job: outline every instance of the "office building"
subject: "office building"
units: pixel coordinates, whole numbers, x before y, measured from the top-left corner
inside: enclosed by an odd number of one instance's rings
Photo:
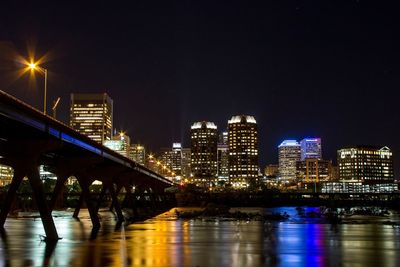
[[[220,132],[219,137],[218,144],[223,144],[228,145],[228,133],[229,132],[225,131],[221,133]]]
[[[306,159],[311,158],[318,159],[322,159],[322,155],[321,140],[320,138],[304,138],[304,139],[300,141],[301,151],[301,160],[303,161]]]
[[[301,151],[300,144],[295,140],[285,140],[278,146],[279,168],[279,177],[282,181],[287,182],[291,182],[295,181],[296,177],[296,166],[297,162],[301,160]]]
[[[172,171],[172,173],[168,174],[167,177],[172,177],[177,181],[175,182],[180,182],[180,181],[182,174],[182,148],[181,143],[173,143],[172,148],[162,148],[161,150],[161,154],[160,158],[162,163],[166,165],[168,169]]]
[[[332,174],[332,161],[323,160],[315,158],[306,158],[305,160],[297,162],[297,182],[301,183],[303,189],[313,189],[314,192],[317,192],[317,187],[318,189],[321,182],[326,182],[331,180]]]
[[[105,140],[103,144],[105,146],[109,148],[114,151],[115,151],[124,156],[129,158],[130,152],[130,137],[124,133],[122,132],[119,133],[119,134],[112,137],[112,140]]]
[[[113,101],[106,93],[94,94],[76,94],[71,94],[70,113],[70,126],[77,131],[102,144],[107,140],[112,140],[113,118]]]
[[[266,166],[264,172],[265,176],[269,179],[273,179],[278,177],[279,173],[279,165],[277,164],[270,164]]]
[[[388,147],[364,146],[355,146],[346,148],[338,150],[337,158],[339,169],[339,177],[340,181],[349,182],[358,182],[371,184],[384,183],[394,183],[393,157],[392,152]]]
[[[145,165],[146,154],[146,150],[144,146],[140,144],[132,144],[130,147],[129,157],[134,161],[142,165]]]
[[[258,179],[259,166],[258,149],[258,133],[257,122],[253,116],[239,115],[241,116],[233,116],[228,122],[228,145],[229,153],[228,157],[229,167],[229,181],[233,187],[247,187],[252,182]]]
[[[218,139],[217,126],[212,122],[201,121],[203,122],[195,122],[191,127],[191,161],[192,181],[197,184],[203,186],[207,187],[212,185],[216,183],[217,169],[217,145]]]

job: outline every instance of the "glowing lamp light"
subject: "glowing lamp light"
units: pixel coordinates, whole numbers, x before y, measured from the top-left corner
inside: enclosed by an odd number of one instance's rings
[[[28,67],[33,70],[36,69],[37,65],[34,63],[30,63],[29,62]]]

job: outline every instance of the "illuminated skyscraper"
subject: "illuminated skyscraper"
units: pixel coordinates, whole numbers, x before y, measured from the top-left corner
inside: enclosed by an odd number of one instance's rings
[[[247,187],[253,179],[255,181],[258,177],[259,166],[258,163],[258,133],[256,119],[252,116],[239,115],[241,116],[233,116],[228,122],[228,144],[229,154],[228,158],[229,164],[229,182],[235,187]]]
[[[286,182],[290,182],[296,180],[296,167],[297,161],[300,161],[301,155],[301,151],[300,144],[295,140],[285,140],[278,146],[279,160],[279,175],[280,179]]]
[[[113,118],[113,101],[106,93],[98,94],[89,94],[71,94],[70,117],[70,126],[77,131],[102,144],[106,140],[112,140]]]
[[[126,157],[129,157],[130,151],[130,137],[124,133],[122,132],[117,135],[113,136],[112,140],[105,140],[103,144],[105,146],[117,152]]]
[[[302,161],[308,158],[322,159],[321,139],[319,138],[306,138],[300,141],[301,151],[301,159]]]
[[[130,147],[129,157],[134,161],[142,165],[145,165],[146,154],[146,150],[144,146],[139,144],[132,144]]]
[[[176,182],[179,182],[181,178],[182,168],[182,148],[181,143],[173,143],[172,148],[163,148],[161,152],[161,161],[176,175],[170,175],[176,179]]]
[[[394,179],[393,158],[392,152],[388,147],[362,146],[355,146],[338,150],[338,157],[337,157],[339,168],[339,175],[340,181],[347,182],[358,182],[374,184],[375,183],[393,183]]]
[[[192,178],[194,183],[204,186],[209,186],[216,181],[217,171],[217,143],[218,139],[217,126],[212,122],[208,122],[205,121],[201,122],[195,122],[191,127],[191,167],[193,178]]]

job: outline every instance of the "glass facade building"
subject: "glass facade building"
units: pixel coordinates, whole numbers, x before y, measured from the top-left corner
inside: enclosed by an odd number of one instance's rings
[[[320,138],[304,138],[304,139],[300,141],[301,151],[301,159],[302,161],[309,158],[322,159],[322,155],[321,140]]]

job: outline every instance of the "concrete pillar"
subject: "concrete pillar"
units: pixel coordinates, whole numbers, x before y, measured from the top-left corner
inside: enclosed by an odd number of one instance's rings
[[[74,218],[78,218],[80,210],[84,200],[83,194],[81,193],[79,198],[78,203],[74,211],[73,216]]]
[[[57,240],[59,239],[53,219],[51,215],[51,212],[47,204],[44,191],[42,182],[40,178],[39,170],[38,166],[31,166],[29,170],[28,177],[39,211],[42,221],[46,235],[46,240]]]
[[[0,214],[0,227],[3,228],[8,214],[12,205],[13,202],[16,195],[16,191],[17,191],[26,173],[22,171],[18,168],[14,168],[14,175],[2,206]]]
[[[55,205],[58,199],[62,196],[64,191],[64,187],[65,183],[69,176],[65,174],[57,174],[57,179],[56,183],[49,206],[50,210],[53,211],[55,207]]]
[[[119,203],[117,195],[115,191],[114,186],[113,184],[110,184],[108,188],[109,188],[110,193],[114,204],[114,208],[117,214],[118,220],[120,222],[124,221],[125,220],[123,215],[121,207]]]
[[[93,203],[90,195],[89,186],[90,185],[88,181],[81,180],[79,181],[82,189],[82,194],[87,206],[90,216],[92,222],[93,228],[100,228],[100,221],[97,214],[96,205]]]

